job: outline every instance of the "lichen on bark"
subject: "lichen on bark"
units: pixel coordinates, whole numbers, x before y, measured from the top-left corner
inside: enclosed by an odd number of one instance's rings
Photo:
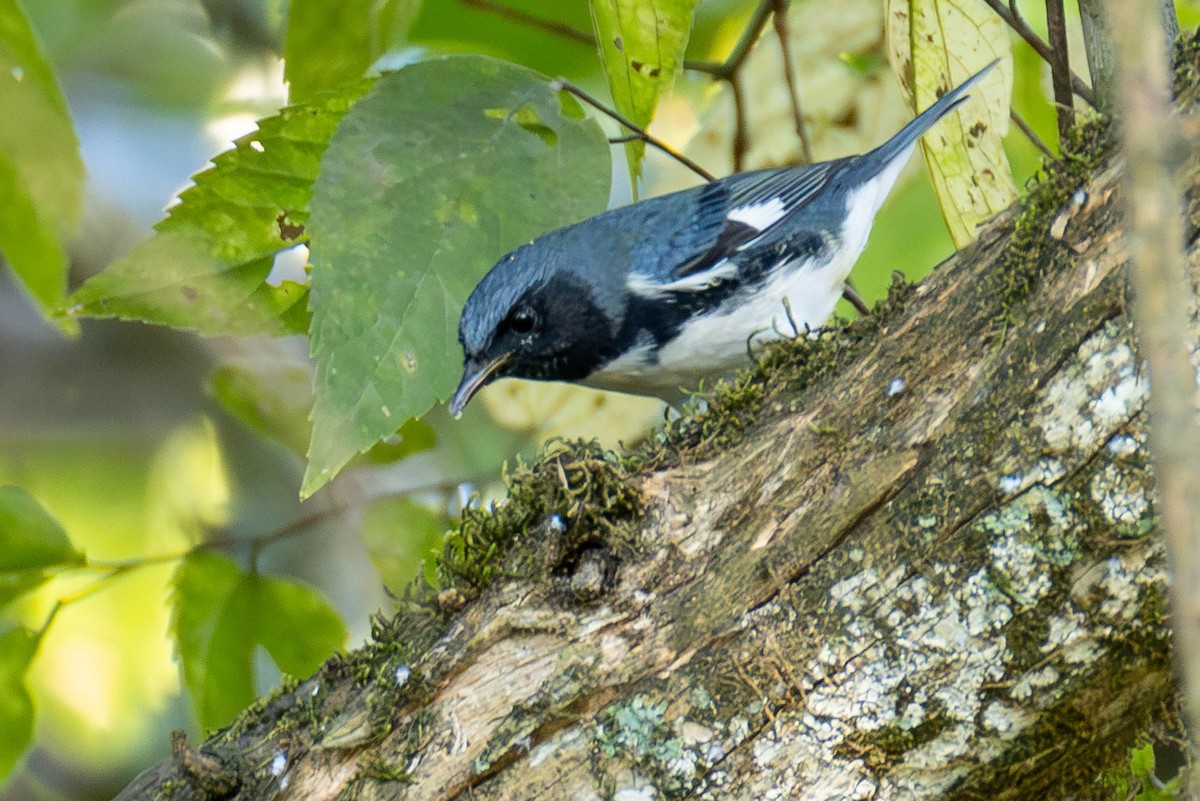
[[[375,623],[375,641],[264,702],[197,749],[236,779],[237,798],[580,799],[746,798],[1024,798],[1096,793],[1098,773],[1121,762],[1142,732],[1174,704],[1164,606],[1165,575],[1145,443],[1145,377],[1128,319],[1116,172],[1095,126],[1076,138],[1087,146],[1050,172],[1025,203],[984,227],[977,241],[871,318],[768,351],[759,369],[715,391],[709,410],[674,422],[636,453],[612,454],[587,445],[563,446],[513,473],[510,500],[491,513],[471,513],[452,542],[440,594],[416,593]],[[128,787],[125,798],[211,798],[177,757]],[[1183,95],[1194,100],[1196,53],[1189,54]],[[1199,192],[1190,192],[1189,220],[1200,218]],[[1194,227],[1189,232],[1193,268],[1200,267]],[[1200,186],[1195,163],[1188,184]]]

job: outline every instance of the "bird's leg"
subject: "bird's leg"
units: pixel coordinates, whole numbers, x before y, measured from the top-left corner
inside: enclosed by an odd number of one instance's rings
[[[785,295],[783,298],[783,304],[786,316],[793,332],[793,338],[799,338],[800,334],[798,326],[793,315],[790,303],[790,299]]]

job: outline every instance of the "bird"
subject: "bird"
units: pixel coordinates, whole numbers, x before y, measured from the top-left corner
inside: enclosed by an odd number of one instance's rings
[[[501,258],[474,287],[461,312],[458,334],[464,354],[462,378],[448,405],[456,418],[480,389],[499,377],[571,382],[677,402],[703,378],[724,375],[748,363],[751,343],[795,335],[828,322],[852,268],[864,249],[874,219],[921,135],[968,99],[968,89],[999,63],[995,61],[943,95],[883,144],[865,154],[818,163],[738,173],[681,191],[643,200],[546,233]]]

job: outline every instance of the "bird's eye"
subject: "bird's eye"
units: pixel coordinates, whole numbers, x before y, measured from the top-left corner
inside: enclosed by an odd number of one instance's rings
[[[536,325],[537,320],[535,312],[528,307],[520,307],[511,314],[509,321],[509,328],[515,333],[523,335],[532,332]]]

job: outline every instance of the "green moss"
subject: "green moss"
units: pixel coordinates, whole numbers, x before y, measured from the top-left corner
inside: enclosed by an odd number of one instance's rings
[[[1002,324],[1012,323],[1016,318],[1016,311],[1040,284],[1046,273],[1065,267],[1071,258],[1067,244],[1048,235],[1056,215],[1066,210],[1073,195],[1083,187],[1112,148],[1110,119],[1104,117],[1093,117],[1071,129],[1062,142],[1060,159],[1045,165],[1021,204],[1021,209],[1013,224],[1013,232],[1005,251],[994,272],[1004,299]]]
[[[407,784],[414,782],[411,776],[405,769],[378,758],[360,763],[359,773],[356,778],[370,780],[378,782],[398,782]]]
[[[845,759],[860,759],[873,771],[885,770],[895,765],[910,751],[933,740],[946,729],[947,723],[940,713],[937,702],[929,702],[930,711],[917,726],[906,727],[893,723],[874,731],[861,731],[850,733],[834,750],[834,756]]]
[[[550,445],[538,463],[531,468],[519,464],[511,475],[505,476],[509,495],[492,509],[471,508],[465,511],[458,529],[451,533],[437,571],[443,592],[454,588],[469,599],[491,583],[498,575],[536,578],[556,567],[554,556],[568,555],[584,545],[597,544],[625,557],[637,549],[638,538],[635,525],[642,515],[642,495],[625,459],[595,443],[559,442]]]
[[[709,390],[697,394],[697,401],[682,416],[667,423],[661,432],[634,455],[638,465],[659,468],[684,460],[699,460],[741,441],[750,430],[764,421],[768,416],[794,412],[800,395],[859,358],[880,331],[906,307],[913,288],[900,273],[894,273],[888,297],[874,308],[871,314],[852,321],[834,320],[821,329],[794,338],[772,341],[762,346],[754,366],[716,384]],[[836,431],[820,432],[836,436]]]

